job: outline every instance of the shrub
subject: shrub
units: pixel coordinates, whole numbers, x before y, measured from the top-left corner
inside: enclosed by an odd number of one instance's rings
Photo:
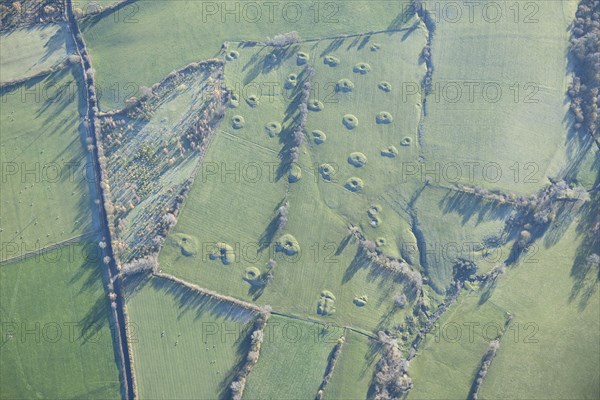
[[[278,208],[277,213],[277,229],[283,229],[287,225],[289,218],[289,203],[287,202]],[[275,262],[271,259],[270,262],[272,261]]]
[[[141,258],[137,259],[130,262],[122,265],[121,270],[122,275],[130,275],[138,273],[143,272],[157,271],[159,269],[158,258],[158,254],[151,254]]]
[[[407,299],[406,295],[402,293],[399,293],[395,295],[393,300],[394,300],[395,307],[396,306],[400,308],[404,308],[405,307],[407,303]]]
[[[79,55],[75,54],[72,54],[68,56],[68,59],[67,59],[70,64],[80,64],[81,62],[81,58]]]
[[[404,137],[401,142],[400,144],[406,147],[411,145],[412,139],[409,137]]]
[[[290,32],[276,35],[272,38],[268,37],[264,44],[269,45],[267,46],[282,47],[287,46],[291,44],[299,42],[301,39],[300,35],[295,31]]]
[[[412,380],[407,373],[408,362],[404,360],[397,340],[392,338],[381,331],[377,333],[383,345],[381,357],[376,366],[376,371],[374,380],[375,396],[376,399],[395,399],[403,396],[412,389],[413,385]]]

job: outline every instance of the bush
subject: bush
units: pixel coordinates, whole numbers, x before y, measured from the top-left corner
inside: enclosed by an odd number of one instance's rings
[[[402,293],[399,293],[394,296],[394,304],[399,308],[403,308],[405,307],[407,303],[407,299],[406,295]]]
[[[299,42],[301,39],[300,35],[295,31],[290,32],[276,35],[272,38],[268,37],[264,44],[269,45],[267,46],[282,47],[287,46],[291,44]]]

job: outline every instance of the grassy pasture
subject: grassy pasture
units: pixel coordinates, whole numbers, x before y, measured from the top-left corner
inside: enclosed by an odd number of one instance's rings
[[[261,349],[259,359],[248,378],[243,398],[250,399],[274,398],[281,399],[301,399],[313,398],[316,394],[326,369],[328,357],[336,341],[343,333],[343,329],[332,327],[327,331],[323,331],[323,325],[273,315],[268,321],[265,327],[265,336]]]
[[[323,200],[315,170],[302,157],[308,158],[309,150],[305,148],[301,157],[302,177],[297,183],[287,183],[287,176],[272,180],[275,174],[269,167],[277,170],[279,154],[291,129],[285,111],[289,101],[289,95],[267,96],[263,90],[257,107],[253,108],[244,100],[252,95],[250,84],[247,94],[240,93],[239,106],[228,110],[218,133],[211,145],[179,218],[179,222],[160,254],[160,263],[163,270],[194,283],[249,301],[273,305],[275,310],[324,319],[341,325],[348,324],[370,331],[376,327],[402,321],[406,311],[394,312],[391,298],[401,287],[393,279],[370,268],[357,251],[357,243],[349,240],[345,220]],[[279,82],[279,90],[291,72],[299,74],[302,69],[296,65],[296,52],[311,50],[303,45],[296,46],[278,68],[262,70],[262,58],[268,54],[267,48],[238,48],[239,58],[226,64],[225,83],[234,90],[237,82],[252,82],[262,89],[269,83]],[[246,267],[256,267],[263,273],[270,257],[277,261],[274,282],[263,288],[253,286],[244,280]],[[274,235],[270,226],[276,210],[286,195],[291,205],[288,227]],[[300,253],[292,258],[274,250],[273,242],[286,233],[292,234],[300,243]],[[210,245],[223,241],[233,247],[236,260],[225,266],[220,259],[209,260]],[[316,311],[323,290],[331,290],[335,297],[336,314],[320,317]],[[264,126],[271,121],[283,122],[283,131],[271,138]],[[246,123],[242,129],[232,129],[231,120],[235,115],[241,115]],[[183,249],[180,239],[181,235],[190,238],[195,250]],[[361,199],[361,215],[366,224],[369,201]],[[369,299],[365,307],[354,305],[354,299],[364,295]],[[335,188],[348,198],[354,195],[337,184]],[[255,168],[247,168],[252,163],[257,163],[261,177],[256,180]],[[396,215],[390,210],[390,230]],[[262,242],[266,247],[257,254],[257,249]]]
[[[592,269],[581,283],[574,278],[586,267],[579,262],[577,249],[585,239],[577,230],[579,220],[575,219],[566,229],[549,232],[540,245],[540,249],[535,256],[536,262],[520,265],[500,279],[488,302],[492,302],[514,314],[515,318],[490,369],[480,393],[483,398],[571,398],[592,399],[600,396],[600,302],[597,270]],[[552,236],[557,234],[560,238],[554,245]]]
[[[325,399],[346,399],[351,400],[366,399],[371,397],[369,390],[378,358],[377,356],[379,349],[378,343],[366,337],[351,331],[346,333],[346,342],[343,347],[341,355],[336,364],[333,375],[325,390]]]
[[[234,372],[239,363],[245,360],[248,349],[246,337],[249,333],[247,324],[252,318],[252,313],[238,307],[202,296],[172,282],[157,278],[133,278],[127,285],[127,304],[132,331],[131,346],[134,358],[134,369],[137,376],[138,392],[139,398],[204,399],[224,398]]]
[[[426,39],[424,30],[419,27],[410,32],[387,33],[363,36],[355,38],[320,41],[313,51],[314,65],[316,72],[314,80],[324,105],[323,111],[309,113],[307,128],[309,138],[314,129],[326,133],[327,140],[320,145],[311,140],[308,149],[309,156],[299,160],[308,165],[330,164],[336,169],[331,180],[320,178],[318,188],[322,201],[335,213],[361,227],[367,238],[373,240],[383,236],[387,241],[384,253],[398,257],[403,243],[412,240],[405,207],[396,207],[397,202],[405,204],[419,184],[403,174],[405,166],[416,164],[418,155],[417,134],[421,106],[419,97],[405,98],[402,94],[403,82],[419,82],[425,74],[425,67],[417,62]],[[371,220],[367,213],[370,206],[378,203],[382,208],[380,216],[381,224],[375,230],[370,224]],[[350,177],[358,177],[364,181],[364,189],[356,193],[349,192],[345,185]],[[356,151],[366,156],[365,166],[357,167],[347,160]],[[343,115],[354,115],[358,120],[358,126],[351,130],[342,124]],[[348,92],[336,88],[341,79],[352,82],[353,89]],[[391,123],[380,123],[376,117],[381,112],[391,113]],[[353,70],[361,63],[366,63],[371,70],[365,74],[358,73]],[[382,151],[393,145],[399,153],[394,157],[385,156]],[[333,57],[339,61],[335,67],[327,63],[328,57]],[[387,92],[379,88],[383,81],[392,88]],[[402,146],[404,137],[410,139],[410,146]],[[392,58],[397,61],[389,63]]]
[[[433,92],[428,98],[428,112],[424,119],[422,142],[426,168],[433,170],[438,162],[442,170],[452,163],[458,164],[459,180],[463,183],[528,195],[534,193],[547,182],[546,177],[558,175],[580,156],[581,149],[573,139],[568,145],[565,92],[571,77],[565,71],[567,67],[566,55],[569,37],[568,25],[572,22],[577,1],[560,1],[528,3],[524,1],[510,3],[511,8],[521,10],[517,17],[508,10],[509,2],[501,2],[503,17],[494,23],[485,21],[479,10],[471,21],[466,14],[456,21],[443,18],[437,24],[431,52],[435,69],[432,86]],[[437,181],[444,184],[454,181],[457,175],[455,169],[438,174]],[[477,85],[471,94],[468,85]],[[473,174],[469,174],[470,162],[473,167]]]
[[[450,399],[467,398],[472,381],[479,368],[481,359],[485,352],[491,340],[495,339],[496,329],[504,325],[505,317],[505,310],[490,301],[479,306],[480,295],[476,292],[469,292],[465,290],[460,296],[457,302],[449,308],[438,322],[438,326],[427,337],[421,347],[417,356],[411,362],[409,371],[414,383],[414,387],[407,398],[414,399]]]
[[[192,62],[217,56],[224,41],[256,40],[261,41],[284,32],[297,31],[303,38],[312,39],[347,34],[396,28],[402,23],[400,17],[409,1],[365,1],[321,3],[317,6],[309,1],[278,3],[270,12],[268,6],[260,4],[258,10],[243,3],[231,1],[214,3],[191,1],[172,2],[152,1],[136,1],[111,14],[86,20],[82,27],[97,73],[98,85],[103,88],[111,88],[111,94],[102,99],[103,109],[120,108],[130,93],[125,85],[132,83],[136,86],[148,86],[174,69]],[[239,10],[226,14],[225,10]]]
[[[460,258],[475,261],[481,270],[477,273],[484,273],[495,265],[502,262],[508,257],[509,252],[503,245],[508,239],[505,230],[505,222],[511,211],[511,207],[478,200],[473,196],[443,188],[429,186],[421,194],[415,204],[416,212],[420,228],[423,233],[426,246],[425,253],[428,269],[428,275],[434,288],[441,289],[446,287],[452,282],[452,271],[456,258]],[[415,252],[419,257],[424,256]]]
[[[2,340],[0,355],[0,399],[27,398],[118,398],[120,394],[119,374],[114,354],[109,321],[109,302],[102,285],[102,264],[95,252],[99,249],[93,242],[66,245],[49,253],[0,267],[0,311]]]
[[[80,111],[82,106],[77,78],[69,68],[54,73],[41,80],[31,81],[18,87],[10,92],[3,92],[0,97],[0,129],[2,133],[0,140],[0,153],[3,160],[0,223],[4,243],[13,243],[10,248],[3,244],[1,258],[5,259],[52,244],[58,243],[90,231],[92,218],[91,211],[92,202],[88,193],[88,182],[86,176],[86,155],[80,135],[79,124]]]
[[[65,60],[67,56],[67,38],[70,33],[66,24],[47,24],[37,26],[33,28],[16,30],[0,34],[0,52],[1,56],[0,67],[0,83],[29,77],[55,66]]]

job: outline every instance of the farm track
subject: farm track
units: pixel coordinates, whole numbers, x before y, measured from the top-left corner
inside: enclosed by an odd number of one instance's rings
[[[95,82],[93,76],[88,76],[86,71],[92,68],[89,55],[81,34],[78,23],[74,15],[72,0],[65,0],[65,8],[66,18],[77,52],[81,58],[82,73],[86,89],[86,115],[84,120],[87,124],[87,133],[94,147],[92,154],[93,155],[95,192],[99,195],[101,204],[98,205],[99,222],[101,229],[101,233],[107,245],[103,252],[104,256],[109,258],[106,271],[108,278],[108,283],[114,284],[114,291],[117,295],[116,301],[117,307],[112,309],[111,317],[115,326],[113,340],[118,361],[122,384],[122,393],[124,400],[135,398],[135,383],[133,379],[131,360],[128,345],[127,322],[124,309],[125,305],[121,281],[112,246],[108,216],[104,207],[106,194],[101,186],[101,181],[103,173],[99,159],[98,142],[99,135],[96,131],[96,122],[98,106],[97,99],[90,94],[95,92]]]
[[[0,261],[0,266],[4,266],[12,263],[17,261],[21,261],[50,252],[50,251],[55,250],[69,244],[79,243],[85,239],[88,239],[96,237],[100,231],[91,231],[62,241],[54,244],[39,248],[39,249],[6,259]]]

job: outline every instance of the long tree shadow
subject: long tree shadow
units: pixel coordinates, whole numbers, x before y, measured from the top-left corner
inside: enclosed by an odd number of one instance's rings
[[[581,311],[586,308],[591,298],[598,289],[598,283],[600,276],[600,193],[596,191],[591,194],[591,201],[582,208],[579,223],[576,229],[578,234],[583,236],[579,246],[576,251],[576,255],[572,265],[570,274],[573,280],[573,284],[569,298],[570,302],[579,298],[579,302],[578,306]],[[599,180],[597,177],[596,186]]]
[[[350,263],[344,274],[342,278],[342,284],[346,283],[351,280],[358,271],[363,268],[368,268],[370,261],[366,254],[366,252],[362,246],[358,246],[354,257]]]
[[[274,237],[278,230],[279,222],[279,217],[277,211],[285,202],[287,200],[284,198],[276,205],[274,209],[275,213],[273,217],[261,235],[259,239],[259,252],[261,252],[268,248],[273,241]]]
[[[244,368],[247,356],[251,348],[251,330],[252,324],[247,324],[236,340],[236,349],[237,361],[234,367],[231,368],[228,374],[223,377],[219,385],[219,400],[232,399],[231,385],[235,379],[237,374]]]

